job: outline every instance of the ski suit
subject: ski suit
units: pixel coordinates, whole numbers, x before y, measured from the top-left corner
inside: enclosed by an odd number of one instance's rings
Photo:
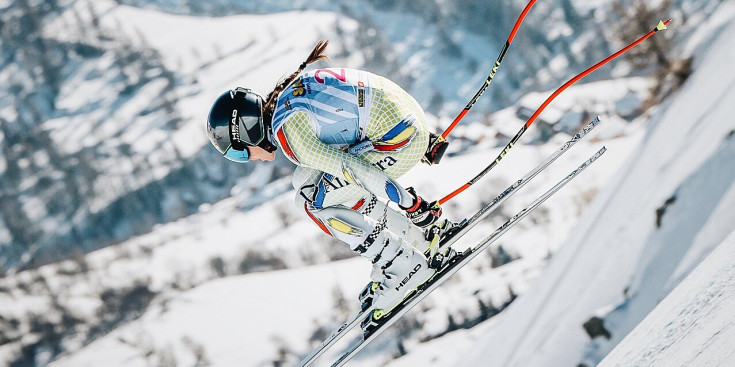
[[[414,199],[396,180],[421,160],[427,149],[429,138],[424,112],[418,103],[405,91],[388,79],[365,71],[339,68],[314,70],[303,74],[279,95],[275,109],[272,126],[277,143],[288,158],[298,166],[293,176],[293,184],[297,191],[296,203],[326,233],[348,244],[351,249],[372,260],[375,266],[393,260],[400,252],[402,239],[423,253],[426,245],[423,232],[404,216],[387,205],[383,200],[390,200],[404,207],[411,207]]]

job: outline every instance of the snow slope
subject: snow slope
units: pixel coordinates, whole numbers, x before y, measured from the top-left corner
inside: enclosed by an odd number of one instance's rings
[[[296,348],[305,348],[313,330],[313,320],[303,315],[311,315],[335,308],[333,294],[336,290],[347,295],[357,294],[365,282],[365,274],[369,272],[369,265],[357,258],[323,265],[283,271],[252,274],[218,280],[174,296],[168,302],[152,307],[137,321],[119,328],[83,350],[68,357],[56,360],[51,365],[57,367],[133,366],[160,365],[162,358],[168,358],[178,365],[197,365],[196,345],[201,345],[205,351],[198,361],[212,366],[246,366],[269,365],[268,356],[276,356],[280,345]],[[163,350],[161,354],[145,355],[150,350]]]
[[[735,320],[733,316],[735,309],[735,232],[733,232],[688,276],[600,363],[599,367],[625,366],[735,366]]]
[[[662,107],[659,117],[651,123],[647,136],[612,185],[596,199],[566,243],[554,257],[537,283],[498,319],[473,331],[472,352],[462,358],[468,365],[505,366],[533,366],[595,364],[643,318],[697,263],[694,258],[700,259],[734,229],[732,210],[735,205],[735,122],[731,117],[735,111],[735,76],[730,69],[735,60],[735,23],[729,22],[702,58],[695,63],[696,70],[678,96]],[[590,341],[581,325],[595,315],[603,318],[612,336],[610,341],[600,338]],[[664,208],[659,229],[656,224],[656,210]]]

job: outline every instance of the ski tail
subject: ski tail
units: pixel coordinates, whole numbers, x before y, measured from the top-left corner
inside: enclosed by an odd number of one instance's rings
[[[352,329],[360,323],[362,319],[372,311],[373,307],[372,306],[354,314],[351,318],[334,331],[316,348],[308,355],[303,358],[296,367],[305,367],[309,366],[318,358]]]

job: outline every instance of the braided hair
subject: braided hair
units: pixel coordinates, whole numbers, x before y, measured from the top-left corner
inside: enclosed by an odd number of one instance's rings
[[[329,58],[324,52],[329,42],[326,40],[320,40],[314,47],[306,60],[300,65],[299,69],[283,80],[278,83],[274,90],[269,93],[266,98],[266,102],[263,108],[263,119],[266,124],[271,124],[278,96],[283,90],[291,84],[306,67],[308,65],[312,63],[323,59],[328,60]]]

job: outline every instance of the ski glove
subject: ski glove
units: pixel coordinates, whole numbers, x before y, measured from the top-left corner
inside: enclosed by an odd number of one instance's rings
[[[422,162],[430,165],[439,163],[449,144],[449,142],[445,140],[443,136],[430,133],[429,141],[429,145],[425,154],[422,158]]]
[[[400,208],[406,211],[406,215],[417,227],[426,228],[433,224],[438,220],[442,213],[441,205],[436,201],[429,203],[421,197],[417,195],[413,187],[410,187],[405,190],[414,197],[414,205],[409,208]]]

